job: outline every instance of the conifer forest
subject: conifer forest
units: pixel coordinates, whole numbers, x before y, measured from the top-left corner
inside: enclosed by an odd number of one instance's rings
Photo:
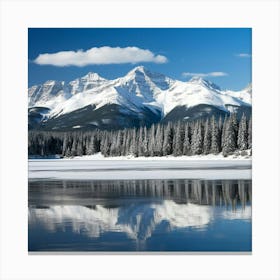
[[[136,128],[126,128],[119,130],[103,130],[97,129],[90,131],[73,131],[65,132],[43,131],[29,131],[28,144],[28,150],[29,156],[37,156],[59,155],[62,157],[70,157],[86,155],[92,155],[101,152],[101,154],[107,157],[123,156],[148,157],[156,156],[158,157],[172,155],[177,156],[188,155],[200,155],[217,154],[222,153],[225,157],[239,151],[251,150],[252,146],[252,120],[243,115],[239,120],[234,113],[224,118],[218,118],[212,117],[189,122],[188,121],[170,122],[166,124],[159,123],[151,125],[150,127],[143,126]]]

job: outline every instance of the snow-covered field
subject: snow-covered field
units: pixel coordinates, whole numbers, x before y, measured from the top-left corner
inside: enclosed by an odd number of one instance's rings
[[[104,158],[102,155],[98,154],[93,156],[76,157],[71,159],[29,159],[29,179],[50,179],[95,180],[108,180],[145,179],[251,179],[251,159],[241,159],[225,158],[221,156],[214,156],[173,157],[164,157],[136,158],[122,157]]]

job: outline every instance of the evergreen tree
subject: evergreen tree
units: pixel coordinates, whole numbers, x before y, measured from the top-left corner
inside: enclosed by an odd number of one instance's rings
[[[237,145],[239,150],[246,150],[248,147],[248,137],[247,132],[248,134],[247,127],[247,122],[245,114],[243,114],[239,124],[238,137],[237,141]]]
[[[142,156],[144,155],[143,152],[143,137],[144,139],[143,127],[140,127],[139,131],[138,142],[137,148],[138,150],[138,156]]]
[[[211,144],[210,153],[213,154],[218,154],[220,151],[221,150],[220,145],[220,138],[219,127],[221,127],[222,129],[221,120],[220,118],[218,126],[214,116],[212,116],[211,121]]]
[[[110,146],[109,137],[107,133],[104,133],[103,137],[100,144],[100,149],[102,154],[107,157],[108,156],[110,155]]]
[[[149,134],[148,149],[149,156],[154,156],[155,149],[156,145],[155,140],[155,126],[153,123],[151,127],[149,130]]]
[[[71,148],[71,156],[77,156],[77,139],[75,133],[73,136],[73,140]]]
[[[115,152],[116,157],[117,156],[120,156],[121,155],[121,151],[123,143],[123,132],[122,130],[118,130],[116,136]]]
[[[223,150],[224,146],[225,139],[226,125],[228,121],[228,120],[227,116],[226,116],[223,123],[221,135],[221,150]]]
[[[136,156],[138,156],[137,147],[137,139],[136,128],[133,128],[131,137],[131,141],[129,142],[131,142],[129,154]]]
[[[125,150],[124,155],[129,155],[130,153],[130,148],[132,135],[132,131],[131,129],[127,131],[127,135],[125,139],[124,138],[125,144]]]
[[[211,128],[210,124],[209,119],[207,119],[205,125],[204,133],[203,148],[203,152],[204,154],[208,154],[210,153],[211,145]]]
[[[162,151],[164,156],[172,154],[173,138],[173,130],[171,126],[171,125],[170,121],[165,128],[164,133],[164,138],[163,147],[163,151]]]
[[[77,144],[76,155],[78,156],[82,156],[84,154],[83,151],[84,150],[83,147],[83,138],[81,134],[78,134],[77,137]]]
[[[248,128],[248,148],[251,149],[252,149],[252,118],[251,116],[249,121]]]
[[[232,154],[237,148],[237,143],[236,128],[235,117],[232,115],[231,115],[225,125],[224,146],[223,144],[223,155],[226,156]]]
[[[86,154],[88,155],[92,155],[96,153],[95,148],[94,141],[95,143],[94,139],[95,141],[94,137],[95,139],[94,135],[89,135],[87,138],[87,143]]]
[[[176,156],[181,156],[183,153],[184,135],[184,131],[181,122],[178,122],[175,127],[174,129],[175,131],[173,139],[173,154]]]
[[[149,156],[148,147],[148,133],[147,128],[148,127],[144,126],[143,135],[142,147],[141,149],[142,151],[142,155],[146,157]]]
[[[159,124],[157,124],[156,129],[155,144],[154,151],[154,155],[157,156],[162,156],[163,154],[163,129],[161,125]]]
[[[187,122],[185,125],[185,133],[183,145],[183,155],[191,155],[191,149],[190,138],[190,134],[189,129],[190,131],[189,125]]]
[[[201,121],[196,121],[194,125],[194,127],[191,142],[191,150],[193,155],[198,155],[202,153],[203,149],[203,141],[202,128]]]

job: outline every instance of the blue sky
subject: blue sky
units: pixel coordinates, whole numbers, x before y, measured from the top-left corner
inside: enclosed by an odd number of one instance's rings
[[[224,89],[238,90],[244,88],[251,80],[251,28],[245,28],[81,28],[30,28],[28,32],[28,82],[29,86],[42,83],[48,80],[63,80],[68,82],[89,72],[96,72],[105,78],[110,79],[123,76],[135,66],[142,65],[152,71],[159,72],[177,80],[187,81],[194,75],[198,75],[217,84]]]

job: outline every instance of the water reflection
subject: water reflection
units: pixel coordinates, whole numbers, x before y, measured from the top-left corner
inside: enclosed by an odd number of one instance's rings
[[[29,208],[29,224],[39,223],[48,230],[54,232],[59,229],[63,229],[67,226],[72,228],[73,232],[79,233],[83,233],[90,237],[99,237],[102,232],[121,232],[125,233],[131,238],[139,240],[144,240],[151,236],[157,225],[164,221],[168,224],[167,230],[171,230],[174,228],[197,227],[202,227],[206,225],[210,222],[212,215],[212,211],[209,207],[192,204],[176,204],[175,202],[166,200],[159,204],[144,204],[135,206],[134,204],[127,207],[120,207],[111,209],[98,205],[93,209],[83,206],[52,206],[43,209],[33,208]]]
[[[177,180],[135,180],[81,181],[69,181],[65,180],[59,181],[33,181],[29,182],[29,205],[38,204],[71,204],[74,200],[76,204],[80,204],[84,205],[91,202],[106,200],[107,203],[109,199],[118,201],[124,198],[156,198],[172,200],[179,203],[186,203],[190,202],[202,205],[229,205],[234,209],[239,202],[244,208],[247,202],[251,203],[251,180],[183,180],[179,179]]]
[[[142,245],[134,250],[149,250],[145,244],[146,240],[173,232],[181,231],[184,237],[187,229],[207,232],[209,225],[221,221],[235,221],[239,220],[250,221],[251,217],[251,181],[241,180],[221,180],[217,181],[197,180],[130,180],[126,181],[29,181],[29,228],[31,232],[35,228],[51,233],[62,232],[69,232],[95,239],[102,238],[103,233],[123,233],[127,239],[134,240]],[[110,250],[110,245],[106,245],[102,250]],[[114,236],[114,241],[119,237]]]

